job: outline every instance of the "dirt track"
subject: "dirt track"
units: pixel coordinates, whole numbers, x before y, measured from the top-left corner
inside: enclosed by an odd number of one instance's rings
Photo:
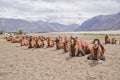
[[[20,47],[19,44],[13,44],[2,39],[0,39],[0,80],[120,80],[120,45],[110,45],[112,44],[105,45],[107,52],[105,53],[106,61],[101,61],[99,60],[98,62],[94,61],[89,61],[85,58],[87,58],[87,56],[81,57],[77,57],[67,60],[68,56],[68,53],[64,54],[62,54],[63,52],[63,50],[55,50],[55,46],[54,48],[49,48],[31,49],[27,49],[27,47]],[[85,39],[90,42],[93,38],[94,37],[83,37],[80,39]]]

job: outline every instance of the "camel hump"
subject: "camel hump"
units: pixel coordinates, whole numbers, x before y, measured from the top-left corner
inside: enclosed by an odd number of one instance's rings
[[[88,45],[87,41],[83,40],[84,41],[81,41],[82,46],[85,46],[83,47],[87,46],[88,46]]]

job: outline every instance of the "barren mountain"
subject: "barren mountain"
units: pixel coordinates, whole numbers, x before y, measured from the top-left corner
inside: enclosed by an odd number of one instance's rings
[[[92,18],[84,22],[80,27],[75,30],[76,31],[100,31],[113,30],[120,30],[120,13],[116,14],[108,15],[100,15]]]

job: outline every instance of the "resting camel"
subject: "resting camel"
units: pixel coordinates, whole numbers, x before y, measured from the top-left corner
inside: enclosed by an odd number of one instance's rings
[[[110,44],[110,39],[108,35],[106,35],[105,38],[105,44]]]
[[[43,48],[44,46],[44,40],[42,36],[40,36],[36,38],[36,42],[37,48],[41,48],[39,47]]]
[[[54,40],[53,40],[49,37],[47,37],[47,45],[48,43],[47,47],[54,47],[55,43],[54,45]]]
[[[11,42],[12,43],[20,43],[22,39],[22,36],[14,36],[16,37],[12,37]]]
[[[87,59],[92,60],[96,60],[100,59],[101,60],[105,60],[104,54],[106,50],[105,51],[105,47],[101,44],[99,39],[94,39],[93,42],[94,43],[89,46],[90,52],[91,53],[88,57]]]
[[[28,48],[36,48],[37,46],[36,42],[36,38],[32,36],[31,36],[29,40],[29,44]]]
[[[111,44],[116,44],[117,40],[114,38],[111,39]]]
[[[56,38],[55,43],[56,41],[56,49],[63,49],[64,45],[61,37],[59,35],[59,38]]]
[[[14,36],[8,36],[10,37],[6,37],[7,42],[8,41],[11,41],[13,37]]]
[[[69,39],[65,41],[64,44],[64,52],[70,52],[71,48],[71,43],[72,45],[71,39]]]
[[[72,56],[70,57],[79,56],[80,53],[83,57],[85,54],[85,53],[82,48],[82,46],[80,42],[81,41],[77,39],[77,37],[73,39],[72,40],[71,48],[70,52],[70,56]]]
[[[27,46],[29,44],[28,40],[26,36],[23,36],[23,37],[20,43],[22,47],[23,46]]]

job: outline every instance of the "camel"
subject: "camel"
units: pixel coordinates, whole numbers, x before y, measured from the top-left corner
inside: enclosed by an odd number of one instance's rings
[[[59,49],[63,49],[64,47],[63,41],[61,40],[63,40],[59,35],[59,38],[56,38],[55,43],[56,41],[56,49],[58,50]]]
[[[36,42],[36,38],[32,36],[31,36],[29,40],[29,44],[28,48],[36,48],[37,46]]]
[[[71,51],[69,55],[72,57],[76,56],[76,57],[80,55],[84,56],[85,54],[84,50],[82,48],[82,44],[81,46],[80,39],[79,41],[77,37],[73,39],[72,38]]]
[[[39,47],[43,48],[44,46],[44,41],[43,37],[40,36],[36,38],[36,42],[37,48],[41,48]]]
[[[99,39],[94,39],[93,42],[94,43],[90,45],[89,44],[90,54],[87,59],[90,60],[96,60],[100,59],[101,60],[105,60],[104,54],[105,52],[106,51],[104,46],[102,45],[104,44],[101,44]]]
[[[110,44],[110,39],[108,35],[106,35],[105,38],[105,44]]]
[[[47,37],[47,45],[48,43],[47,47],[54,47],[55,43],[54,45],[54,40],[53,40],[49,37]]]

